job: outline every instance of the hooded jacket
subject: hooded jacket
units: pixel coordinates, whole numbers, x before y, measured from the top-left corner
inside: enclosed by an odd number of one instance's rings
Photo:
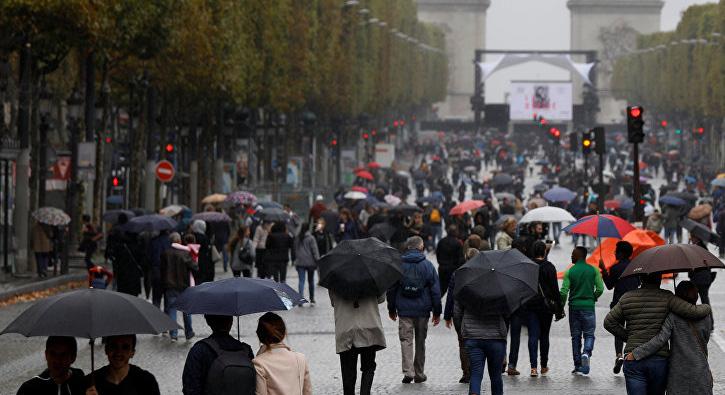
[[[417,269],[425,279],[426,285],[419,296],[415,297],[407,297],[402,295],[401,281],[397,282],[387,293],[388,309],[389,313],[396,313],[401,317],[429,317],[432,310],[434,316],[439,316],[442,312],[440,287],[438,277],[432,263],[426,259],[424,254],[420,250],[409,249],[402,256],[402,263],[401,268],[404,273],[412,271],[411,265],[421,265]]]
[[[82,395],[86,393],[86,385],[85,376],[82,370],[71,367],[71,376],[64,384],[56,384],[49,374],[47,369],[42,373],[23,383],[19,389],[17,395]]]

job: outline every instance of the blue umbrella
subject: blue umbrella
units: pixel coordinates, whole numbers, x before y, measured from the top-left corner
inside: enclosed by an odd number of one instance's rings
[[[122,229],[131,233],[137,233],[170,230],[176,228],[177,222],[170,218],[157,214],[153,214],[151,215],[146,215],[132,218]]]
[[[417,199],[415,203],[437,203],[443,200],[438,197],[438,196],[429,195]]]
[[[110,205],[123,205],[124,199],[124,197],[120,195],[111,195],[113,196],[108,196],[106,199],[106,203]]]
[[[675,196],[667,195],[659,199],[660,204],[664,204],[674,206],[683,206],[687,204],[688,203],[684,200]]]
[[[695,184],[697,181],[695,177],[691,176],[685,176],[684,179],[685,183],[691,184]]]
[[[576,197],[576,193],[572,191],[567,188],[557,186],[545,192],[542,196],[547,200],[553,202],[570,202]]]
[[[256,206],[260,206],[263,208],[274,208],[283,209],[282,205],[276,202],[268,200],[260,200],[262,201],[257,201]]]
[[[711,185],[715,187],[724,187],[725,189],[725,178],[716,178],[711,181]]]

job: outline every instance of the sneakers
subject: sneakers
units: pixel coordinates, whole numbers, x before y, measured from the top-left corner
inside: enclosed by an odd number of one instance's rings
[[[506,370],[507,375],[512,376],[520,375],[520,372],[516,369],[511,367]]]
[[[581,364],[582,364],[580,369],[581,373],[586,374],[584,375],[589,374],[590,370],[590,356],[587,354],[582,354],[581,359]]]
[[[531,368],[530,375],[530,377],[538,377],[538,372],[536,368]]]
[[[193,332],[191,332],[188,334],[185,333],[185,337],[187,341],[188,341],[194,338],[195,337],[195,333]]]
[[[403,380],[402,378],[402,383],[404,384],[408,384],[412,382],[413,380],[413,378],[411,377],[404,376]]]
[[[624,360],[621,356],[620,356],[616,358],[614,367],[613,368],[613,373],[615,374],[619,374],[622,368]]]
[[[549,372],[549,368],[547,367],[542,367],[541,370],[541,375],[545,375]]]

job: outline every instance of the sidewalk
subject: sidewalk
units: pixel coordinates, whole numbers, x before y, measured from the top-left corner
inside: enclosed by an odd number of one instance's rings
[[[9,274],[4,277],[0,277],[0,305],[8,303],[12,303],[11,299],[30,294],[43,292],[48,294],[42,296],[49,296],[54,293],[51,290],[59,288],[59,290],[76,287],[79,282],[85,283],[88,275],[81,258],[71,257],[68,274],[61,275],[58,267],[58,274],[54,276],[52,266],[48,271],[48,277],[40,279],[35,272],[26,273],[20,276],[16,276]]]

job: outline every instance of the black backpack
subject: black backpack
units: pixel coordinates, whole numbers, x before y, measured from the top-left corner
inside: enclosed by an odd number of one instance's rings
[[[256,371],[245,349],[230,351],[221,349],[215,340],[207,338],[202,341],[210,347],[217,355],[210,367],[206,378],[205,391],[205,395],[254,395],[256,391]]]
[[[422,295],[423,291],[427,284],[423,271],[422,263],[417,263],[413,264],[406,264],[403,272],[403,276],[401,280],[401,292],[402,296],[412,298],[418,297]]]

